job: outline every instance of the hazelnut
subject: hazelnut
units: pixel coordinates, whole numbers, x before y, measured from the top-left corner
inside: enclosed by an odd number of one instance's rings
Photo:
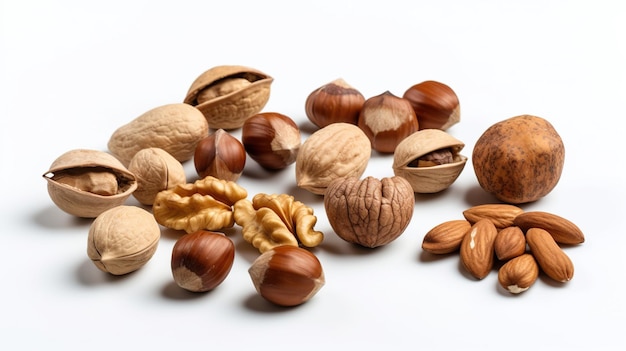
[[[194,292],[203,292],[212,290],[222,283],[228,275],[233,265],[235,249],[232,240],[227,237],[222,233],[202,230],[187,234],[176,241],[172,251],[171,262],[171,268],[174,280],[178,286],[186,290]]]
[[[314,123],[317,127],[323,128],[329,124],[339,122],[350,123],[356,125],[358,121],[358,117],[365,101],[364,96],[357,90],[342,79],[336,79],[312,92],[306,99],[305,108],[306,114],[310,121]]]
[[[370,98],[366,100],[360,113],[358,121],[358,125],[370,140],[372,149],[384,153],[392,153],[400,141],[418,130],[419,126],[415,113],[408,100],[398,97],[387,91],[379,95]]]
[[[503,202],[514,204],[526,203],[538,200],[548,194],[557,185],[563,169],[565,152],[563,143],[558,133],[548,121],[540,117],[528,115],[521,115],[498,122],[491,126],[480,136],[475,145],[472,156],[472,161],[475,173],[480,186]]]
[[[460,109],[459,100],[455,92],[448,85],[435,81],[429,80],[414,85],[405,91],[403,97],[410,102],[416,114],[419,124],[420,129],[438,129],[445,130],[460,121]]]
[[[258,293],[267,300],[277,305],[284,306],[296,306],[309,300],[321,289],[325,282],[324,273],[320,262],[314,254],[303,248],[287,245],[281,245],[273,248],[263,253],[254,261],[249,269],[249,274]]]
[[[265,112],[252,116],[244,122],[242,129],[242,142],[245,150],[249,156],[263,167],[268,169],[277,170],[285,168],[295,162],[301,143],[301,137],[299,129],[295,122],[289,117],[279,113]]]
[[[235,181],[239,178],[244,169],[246,158],[246,153],[244,148],[240,141],[222,129],[218,129],[217,131],[201,140],[196,146],[194,157],[194,164],[198,175],[202,178],[209,176],[224,180]]]

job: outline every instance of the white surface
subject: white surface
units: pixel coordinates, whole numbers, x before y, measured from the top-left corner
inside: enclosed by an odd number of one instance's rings
[[[344,1],[285,2],[281,1],[137,1],[113,2],[1,0],[1,127],[2,241],[0,245],[0,348],[15,350],[100,350],[221,348],[310,350],[324,347],[406,349],[575,349],[616,350],[625,347],[626,303],[623,295],[625,235],[624,231],[623,136],[622,122],[626,92],[625,6],[619,1],[527,1],[523,2],[477,1]],[[234,229],[229,235],[237,244],[236,262],[227,280],[210,294],[189,294],[174,286],[169,268],[170,250],[179,234],[166,230],[155,257],[138,272],[118,278],[99,272],[86,256],[86,236],[91,221],[72,218],[53,206],[41,176],[56,157],[72,148],[104,149],[112,131],[153,107],[182,100],[191,82],[204,70],[220,64],[243,64],[263,70],[276,78],[265,110],[285,113],[301,124],[305,138],[313,129],[304,114],[304,99],[313,89],[341,76],[368,97],[389,90],[399,96],[412,84],[429,79],[443,81],[455,89],[462,103],[462,122],[448,131],[467,144],[463,154],[470,156],[475,140],[492,123],[520,114],[535,114],[551,120],[566,145],[566,162],[560,183],[547,197],[523,208],[553,212],[575,221],[587,235],[585,244],[565,249],[577,268],[573,281],[561,286],[542,276],[529,291],[513,297],[498,287],[496,270],[481,282],[468,277],[460,267],[457,255],[436,259],[422,253],[420,245],[426,231],[440,222],[460,217],[466,207],[495,200],[478,189],[471,162],[448,192],[418,197],[413,218],[406,232],[389,246],[374,250],[357,249],[337,238],[326,220],[321,199],[295,187],[293,167],[271,176],[250,161],[240,182],[251,193],[289,193],[314,208],[326,240],[315,252],[324,265],[328,282],[313,300],[295,309],[274,308],[257,296],[246,271],[256,254]],[[374,154],[365,175],[391,176],[391,157]],[[192,163],[185,164],[189,177],[195,177]]]

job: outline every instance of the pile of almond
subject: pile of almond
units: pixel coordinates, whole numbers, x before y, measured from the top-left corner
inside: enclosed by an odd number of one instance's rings
[[[423,238],[422,249],[433,254],[447,254],[459,251],[461,264],[472,276],[480,280],[486,277],[498,261],[502,264],[498,270],[498,281],[503,288],[514,294],[522,293],[532,286],[538,277],[540,270],[553,280],[560,282],[567,282],[573,278],[574,268],[572,261],[560,245],[574,245],[583,243],[585,239],[582,231],[571,221],[551,213],[539,211],[525,211],[515,205],[505,204],[486,204],[472,207],[462,212],[465,219],[451,220],[440,224],[431,229]]]

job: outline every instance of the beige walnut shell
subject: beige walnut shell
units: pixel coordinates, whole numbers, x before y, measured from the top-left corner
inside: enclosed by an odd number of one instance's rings
[[[242,233],[245,240],[250,243],[262,253],[267,251],[277,246],[284,245],[314,247],[320,244],[323,240],[324,236],[322,232],[314,230],[317,219],[312,208],[307,206],[290,195],[284,194],[267,194],[261,193],[254,196],[252,200],[243,199],[234,204],[234,216],[236,223],[242,227]]]
[[[407,179],[416,193],[436,193],[444,190],[454,183],[464,168],[468,157],[458,154],[464,148],[464,143],[451,136],[450,134],[438,129],[424,129],[410,135],[399,143],[395,150],[394,155],[393,168],[395,176],[401,176]],[[440,150],[449,150],[452,156],[451,162],[429,166],[418,166],[418,160],[422,158],[428,154]]]
[[[122,205],[108,210],[99,215],[93,222],[89,230],[87,252],[88,256],[99,270],[116,275],[123,275],[134,271],[145,265],[152,257],[156,251],[160,237],[160,228],[151,213],[138,207]]]
[[[154,147],[163,149],[180,162],[187,161],[193,157],[197,143],[208,135],[209,125],[200,111],[191,105],[180,103],[175,103],[156,107],[146,112],[114,131],[109,140],[108,147],[112,154],[116,156],[124,165],[128,165],[133,156],[139,151],[146,148]]]
[[[364,172],[371,156],[371,147],[370,140],[360,128],[352,124],[340,122],[331,124],[315,132],[305,140],[301,146],[296,159],[296,178],[297,186],[319,195],[323,195],[329,183],[338,178],[349,177],[360,177]]]
[[[138,187],[135,175],[131,172],[118,160],[112,155],[102,151],[85,149],[75,149],[67,152],[58,157],[51,165],[49,169],[43,176],[47,181],[47,189],[50,197],[57,207],[72,215],[85,218],[94,218],[106,210],[123,204]]]
[[[156,197],[153,206],[153,214],[158,223],[168,228],[185,231],[189,233],[201,230],[216,231],[234,226],[233,206],[236,202],[247,197],[247,191],[235,182],[216,178],[211,175],[191,183],[178,185],[173,188],[159,192]]]
[[[183,165],[165,150],[158,148],[148,148],[139,150],[131,160],[128,169],[136,176],[137,182],[137,188],[133,195],[139,202],[145,205],[152,205],[156,196],[160,191],[169,189],[177,185],[186,183],[186,175]]]
[[[337,179],[330,183],[324,197],[324,205],[329,222],[338,236],[348,242],[371,248],[386,245],[398,238],[404,232],[410,221],[414,211],[415,197],[410,184],[402,177],[394,177],[378,179],[373,177],[367,177],[363,180],[353,177]]]
[[[184,100],[188,104],[194,106],[203,113],[211,128],[218,129],[233,129],[241,127],[246,119],[260,112],[269,100],[271,84],[274,78],[256,69],[237,65],[223,65],[214,67],[202,73],[191,85]]]

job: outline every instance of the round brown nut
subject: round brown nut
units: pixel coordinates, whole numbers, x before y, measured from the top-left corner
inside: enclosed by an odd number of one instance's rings
[[[360,180],[355,177],[337,179],[329,184],[324,197],[324,205],[329,222],[338,236],[348,242],[371,248],[386,245],[398,238],[404,231],[408,225],[413,215],[415,200],[414,193],[408,181],[401,177],[394,177],[378,179],[370,177]]]
[[[123,275],[134,271],[145,265],[152,257],[156,251],[160,237],[160,227],[150,212],[135,206],[128,206],[122,205],[108,210],[99,215],[91,225],[88,236],[87,254],[99,270],[116,275]]]
[[[356,125],[358,121],[359,114],[365,101],[364,96],[356,89],[350,85],[343,79],[337,79],[324,85],[309,94],[305,103],[305,112],[310,121],[320,128],[326,127],[328,124],[340,122],[349,123]]]
[[[197,144],[194,155],[194,164],[197,174],[202,178],[209,176],[230,181],[236,181],[241,175],[245,166],[246,160],[246,153],[244,147],[238,139],[222,129],[219,129],[203,139]]]
[[[563,141],[550,122],[540,117],[529,115],[521,115],[498,122],[488,128],[480,137],[475,144],[472,156],[472,161],[475,173],[480,186],[486,191],[492,194],[501,201],[513,204],[518,204],[536,201],[551,192],[560,179],[564,164],[565,151]]]
[[[280,170],[294,163],[301,145],[301,136],[300,131],[296,123],[289,117],[280,113],[268,112],[257,114],[247,119],[242,128],[242,143],[249,156],[263,167],[272,170]]]
[[[410,102],[416,114],[419,124],[419,129],[436,129],[445,130],[449,128],[460,121],[460,107],[459,100],[455,92],[447,85],[440,82],[429,80],[414,85],[407,89],[402,97]]]
[[[96,150],[82,149],[75,149],[62,154],[51,164],[50,168],[43,176],[47,181],[47,189],[50,197],[57,207],[72,215],[87,218],[94,218],[109,209],[123,204],[138,187],[135,175],[131,172],[118,160],[108,153]]]
[[[158,192],[169,189],[177,185],[186,183],[186,176],[184,168],[182,164],[172,156],[164,150],[159,148],[148,148],[139,150],[131,160],[128,169],[137,177],[137,189],[132,195],[141,203],[145,205],[152,205]]]
[[[183,102],[199,108],[211,127],[215,129],[233,129],[241,127],[247,118],[260,112],[269,100],[270,88],[273,78],[266,74],[256,69],[248,67],[235,65],[223,65],[214,67],[199,75],[191,85]]]

